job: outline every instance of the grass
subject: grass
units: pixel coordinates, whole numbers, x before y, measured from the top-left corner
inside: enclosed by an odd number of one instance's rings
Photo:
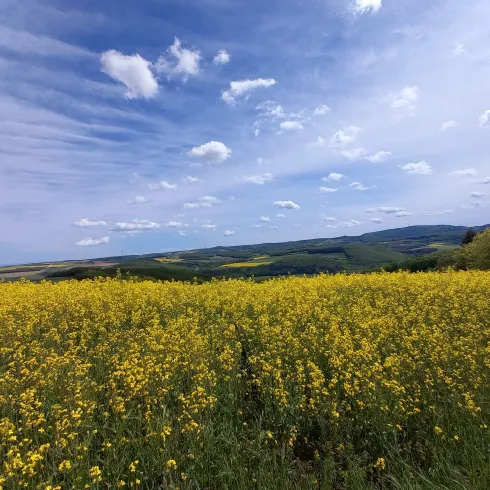
[[[263,257],[259,258],[258,256],[257,258],[255,258],[250,261],[242,262],[238,262],[221,265],[220,268],[251,268],[258,267],[264,265],[268,265],[273,263],[273,260],[267,260],[267,258]]]
[[[184,262],[184,259],[180,258],[174,258],[162,257],[154,258],[156,261],[164,263],[175,263]]]

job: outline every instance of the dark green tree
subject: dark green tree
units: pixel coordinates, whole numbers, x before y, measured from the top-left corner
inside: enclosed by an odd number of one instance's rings
[[[471,229],[467,230],[462,240],[462,245],[466,245],[472,242],[477,235],[478,234],[475,230]]]

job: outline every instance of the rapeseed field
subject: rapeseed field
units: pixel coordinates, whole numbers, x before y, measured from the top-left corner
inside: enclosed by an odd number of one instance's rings
[[[0,284],[0,489],[103,489],[110,488],[173,489],[486,489],[490,488],[490,272],[449,272],[445,273],[345,275],[283,278],[260,283],[242,280],[215,281],[205,284],[161,283],[114,279],[35,284],[26,281]]]

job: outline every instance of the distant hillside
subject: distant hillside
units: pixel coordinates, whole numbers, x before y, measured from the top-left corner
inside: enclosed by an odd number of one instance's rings
[[[379,269],[389,264],[400,263],[421,256],[428,256],[436,252],[452,251],[459,247],[465,233],[470,227],[443,225],[413,226],[370,233],[355,237],[344,236],[333,238],[323,238],[277,243],[267,243],[226,247],[221,246],[204,249],[154,254],[117,256],[83,261],[69,261],[54,263],[0,268],[0,279],[15,280],[22,276],[33,280],[48,279],[59,280],[72,278],[79,279],[116,275],[119,268],[124,275],[165,280],[207,280],[213,277],[248,277],[265,278],[290,274],[309,274],[346,272],[361,272]],[[490,225],[471,227],[477,231],[482,231]]]

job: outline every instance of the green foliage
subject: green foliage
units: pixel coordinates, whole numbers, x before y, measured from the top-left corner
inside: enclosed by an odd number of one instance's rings
[[[462,246],[467,245],[471,243],[477,235],[478,234],[475,230],[471,229],[469,229],[465,234],[462,240]]]
[[[474,237],[473,241],[463,247],[460,252],[462,259],[467,267],[469,269],[490,270],[490,229],[489,229],[479,234]]]

